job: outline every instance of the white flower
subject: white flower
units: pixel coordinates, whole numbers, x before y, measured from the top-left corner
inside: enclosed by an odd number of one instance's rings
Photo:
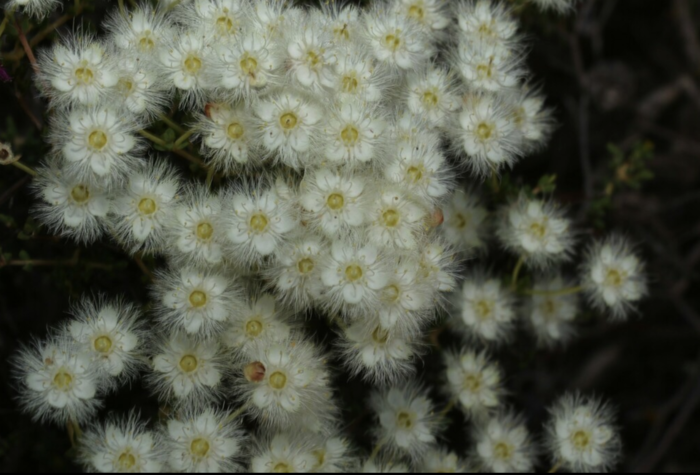
[[[255,30],[246,33],[237,41],[223,44],[215,54],[214,73],[221,87],[231,91],[235,97],[240,97],[249,100],[253,98],[253,94],[271,84],[281,83],[281,68],[283,60],[268,35]]]
[[[183,331],[190,336],[207,338],[221,333],[228,318],[239,310],[242,301],[239,290],[227,276],[208,271],[200,271],[194,268],[182,268],[178,270],[158,273],[156,283],[156,309],[161,324],[176,331]]]
[[[259,159],[258,143],[254,129],[255,128],[251,109],[242,106],[234,107],[222,103],[214,104],[209,103],[207,108],[208,114],[199,117],[196,127],[202,139],[202,152],[208,159],[209,165],[228,174],[239,170],[241,165],[256,163]]]
[[[411,193],[415,198],[426,206],[435,204],[448,192],[449,182],[449,172],[445,157],[437,146],[424,144],[413,146],[400,146],[397,150],[396,156],[387,163],[384,169],[384,175],[387,180],[397,184],[404,190]]]
[[[397,463],[390,461],[386,461],[367,459],[362,465],[360,469],[362,473],[410,473],[411,470],[408,465],[401,463]]]
[[[502,373],[498,366],[490,361],[485,353],[478,353],[462,349],[460,353],[452,352],[446,353],[445,358],[448,391],[453,398],[457,399],[461,407],[466,413],[479,415],[494,409],[499,405],[503,395],[502,382]]]
[[[101,390],[99,386],[99,374],[95,365],[88,354],[77,349],[72,341],[66,338],[51,338],[46,342],[37,344],[32,348],[22,348],[16,361],[17,375],[21,385],[19,400],[24,410],[32,415],[35,421],[51,421],[64,426],[67,422],[82,423],[92,418],[102,404],[96,397]]]
[[[554,127],[553,109],[545,107],[545,99],[538,88],[533,88],[529,86],[523,86],[522,89],[510,95],[509,100],[513,103],[514,123],[524,140],[524,144],[527,149],[524,153],[530,153],[538,150],[544,146],[548,141]]]
[[[488,215],[488,211],[481,203],[476,194],[471,191],[456,190],[450,197],[449,201],[442,207],[444,221],[441,228],[447,242],[453,245],[461,251],[470,253],[486,247],[487,229],[485,221]]]
[[[410,339],[408,334],[395,327],[390,330],[383,329],[379,323],[377,317],[359,319],[348,328],[339,344],[343,355],[343,363],[352,374],[361,375],[367,382],[379,383],[398,381],[412,370],[411,362],[415,354],[414,339]]]
[[[382,192],[371,207],[369,213],[369,219],[368,236],[370,241],[380,246],[391,247],[402,249],[415,249],[421,229],[421,223],[426,214],[426,210],[410,200],[409,195],[398,190],[391,189]]]
[[[336,311],[342,309],[346,313],[354,312],[360,314],[372,308],[379,300],[381,289],[386,286],[388,277],[384,259],[380,256],[379,249],[372,245],[359,242],[337,240],[332,243],[331,252],[323,264],[321,276],[325,289],[324,298],[331,309]]]
[[[150,376],[151,382],[157,394],[164,400],[174,396],[179,404],[185,404],[191,402],[201,402],[211,398],[221,389],[221,384],[224,369],[221,363],[220,350],[218,344],[212,341],[198,341],[187,337],[183,334],[174,334],[161,342],[152,361],[153,371]]]
[[[523,67],[524,56],[520,50],[507,47],[500,43],[494,43],[484,42],[479,39],[473,39],[467,36],[461,38],[453,59],[454,66],[459,72],[471,89],[497,93],[515,88],[526,75],[526,71]]]
[[[287,52],[288,56],[289,71],[295,81],[303,87],[316,92],[320,92],[334,85],[334,69],[335,57],[331,42],[331,37],[321,29],[315,29],[313,24],[309,24],[291,32],[288,36]]]
[[[139,116],[143,115],[147,118],[153,118],[167,105],[167,89],[160,75],[160,71],[139,58],[135,58],[127,53],[123,53],[112,60],[119,66],[115,68],[117,79],[117,84],[112,90],[108,101],[115,101],[130,113]]]
[[[417,69],[422,66],[433,53],[434,48],[430,41],[430,37],[421,29],[420,24],[410,18],[394,15],[387,11],[376,8],[365,16],[365,34],[375,57],[381,62],[394,69],[407,71]]]
[[[524,258],[526,264],[541,268],[549,266],[554,263],[567,260],[572,253],[574,241],[571,221],[566,217],[563,209],[557,206],[555,202],[528,198],[522,194],[518,199],[505,208],[499,223],[498,236],[505,247],[520,256]]]
[[[437,39],[443,39],[446,28],[451,24],[449,12],[447,8],[449,2],[445,0],[393,0],[393,8],[395,12],[417,22],[425,32],[432,35]]]
[[[419,263],[420,269],[419,276],[437,292],[450,292],[456,288],[456,259],[453,251],[439,240],[433,240],[419,243],[418,248],[420,251],[420,259]]]
[[[180,19],[187,27],[204,31],[211,32],[219,42],[237,36],[244,24],[245,20],[247,3],[243,0],[196,0],[185,5],[178,11]]]
[[[17,9],[23,13],[41,20],[60,6],[60,0],[11,0],[6,3],[4,8],[5,10],[14,11]]]
[[[395,145],[396,150],[408,150],[417,148],[422,148],[426,150],[440,150],[443,143],[440,133],[435,128],[431,127],[426,118],[416,115],[406,109],[396,113],[392,124],[390,142]]]
[[[314,466],[314,472],[319,473],[345,473],[351,468],[352,456],[352,449],[347,439],[341,436],[336,436],[328,437],[324,435],[320,435],[313,440],[315,446],[312,453],[316,459]]]
[[[186,473],[232,473],[240,470],[240,459],[242,454],[244,435],[236,423],[229,419],[230,414],[206,406],[202,409],[186,411],[182,419],[170,419],[167,423],[166,446],[169,452],[168,464],[175,472]]]
[[[427,473],[467,473],[467,466],[455,453],[443,448],[431,448],[423,457],[420,466],[419,471]]]
[[[131,252],[136,252],[140,250],[161,252],[165,242],[165,226],[172,217],[173,210],[179,198],[178,193],[180,186],[179,180],[173,169],[167,162],[161,161],[145,165],[129,173],[127,186],[115,197],[112,209],[116,234],[128,247]]]
[[[291,327],[287,320],[287,315],[277,303],[274,296],[270,294],[263,294],[256,297],[251,297],[248,303],[241,305],[242,309],[237,311],[230,319],[228,328],[222,338],[223,343],[228,347],[245,354],[249,351],[256,341],[265,339],[271,342],[283,342],[290,336]]]
[[[290,238],[288,243],[278,249],[275,261],[267,271],[283,301],[294,308],[308,308],[313,301],[317,301],[320,297],[323,284],[321,280],[321,264],[325,257],[328,245],[315,235],[308,233],[304,233]]]
[[[219,196],[209,194],[204,187],[191,188],[185,193],[182,201],[175,209],[167,226],[168,240],[174,244],[166,250],[181,263],[189,263],[201,265],[207,264],[211,265],[220,263],[223,258],[222,247],[225,237],[225,228],[222,216],[222,202]]]
[[[329,374],[325,366],[325,361],[311,342],[298,338],[299,335],[293,335],[283,342],[272,342],[268,340],[257,340],[247,353],[249,363],[243,368],[246,378],[241,388],[244,398],[251,403],[251,412],[263,424],[277,428],[288,427],[292,424],[302,424],[302,420],[307,419],[303,424],[309,424],[309,419],[324,420],[333,415],[330,406]],[[252,368],[254,377],[249,376]]]
[[[159,58],[169,82],[181,91],[182,96],[181,100],[185,107],[199,105],[203,102],[203,88],[207,87],[207,75],[209,71],[209,66],[211,50],[209,32],[188,30],[178,32],[160,53]]]
[[[383,90],[387,87],[388,77],[388,72],[386,68],[375,65],[373,60],[369,57],[358,47],[352,47],[336,53],[337,57],[335,68],[333,91],[339,103],[347,104],[375,103],[381,100]]]
[[[609,471],[617,462],[621,453],[621,444],[620,437],[614,426],[612,410],[607,404],[602,403],[599,399],[583,397],[577,394],[567,394],[558,401],[550,411],[551,419],[547,426],[547,443],[553,462],[572,472],[602,472]]]
[[[522,418],[509,413],[504,413],[478,423],[475,429],[476,448],[474,453],[483,467],[495,473],[526,473],[534,471],[535,457],[535,449]]]
[[[624,237],[613,235],[601,241],[595,242],[590,248],[581,270],[581,277],[585,291],[591,304],[600,310],[609,309],[612,313],[613,318],[622,319],[647,292],[647,284],[644,272],[644,263],[638,256],[633,253],[631,245]]]
[[[53,163],[49,163],[48,167],[39,169],[37,178],[33,186],[43,202],[38,205],[36,213],[38,220],[51,229],[53,233],[71,238],[79,242],[86,243],[92,242],[102,234],[104,227],[103,221],[106,217],[112,205],[110,197],[103,188],[90,184],[69,174],[65,174]]]
[[[139,312],[131,305],[125,304],[119,300],[106,302],[101,299],[83,299],[72,311],[74,318],[67,325],[65,329],[66,336],[73,339],[81,350],[89,355],[96,363],[101,373],[111,377],[118,377],[122,380],[133,376],[140,365],[139,360],[142,356],[144,341],[144,335],[142,325],[138,322]]]
[[[63,107],[78,105],[98,105],[107,93],[109,89],[117,84],[117,77],[111,65],[104,46],[89,36],[80,32],[75,35],[67,38],[65,43],[58,44],[49,50],[42,51],[39,56],[38,67],[39,71],[38,82],[52,86],[47,93],[54,104]]]
[[[269,188],[263,188],[259,187],[249,192],[243,191],[233,194],[228,200],[231,204],[232,212],[228,213],[228,224],[227,237],[232,245],[233,259],[245,265],[259,261],[263,257],[271,255],[284,242],[285,236],[297,226],[297,220],[289,201],[280,199],[274,186]]]
[[[468,2],[460,2],[458,6],[457,17],[459,28],[469,37],[477,41],[494,44],[506,44],[510,40],[517,40],[516,35],[519,23],[511,13],[507,4],[488,0],[477,0]]]
[[[132,412],[127,418],[118,419],[114,418],[104,424],[100,424],[90,428],[80,439],[78,446],[80,459],[90,471],[94,470],[100,473],[160,473],[163,467],[165,459],[162,437],[158,434],[147,430],[146,424],[140,421],[137,414]]]
[[[471,94],[465,98],[463,108],[458,117],[458,126],[454,132],[455,146],[467,153],[466,165],[475,173],[482,176],[486,176],[493,172],[498,172],[503,166],[512,166],[518,156],[522,154],[521,145],[522,139],[515,125],[512,106],[497,96],[486,94]]]
[[[303,437],[300,438],[298,433],[279,433],[260,443],[251,461],[251,472],[256,473],[306,473],[310,472],[318,465],[316,458],[312,452],[308,439]]]
[[[326,31],[332,34],[332,41],[335,46],[349,46],[357,42],[360,38],[360,12],[359,8],[353,5],[345,5],[334,3],[326,4],[322,2],[320,10],[312,10],[311,15],[316,15],[323,24]]]
[[[417,333],[421,325],[432,316],[432,302],[430,298],[432,294],[432,288],[418,276],[420,267],[417,261],[409,258],[405,258],[392,265],[392,271],[389,275],[387,285],[382,289],[380,305],[378,309],[379,320],[383,328],[393,328],[397,325],[409,332]]]
[[[262,144],[268,153],[284,164],[293,168],[300,168],[311,163],[313,155],[312,146],[317,139],[318,122],[322,119],[322,110],[307,99],[292,93],[284,92],[261,101],[256,105],[255,110],[261,124],[259,124]]]
[[[393,452],[397,452],[417,460],[424,454],[431,444],[436,441],[435,436],[439,425],[440,419],[434,411],[434,406],[423,389],[414,383],[410,382],[402,386],[392,387],[388,390],[371,393],[369,404],[378,418],[379,425],[375,430],[377,439]]]
[[[281,2],[277,0],[259,0],[251,3],[251,14],[249,19],[251,23],[251,28],[261,32],[266,32],[273,38],[278,41],[283,38],[287,31],[292,31],[300,26],[305,14],[303,10],[292,6],[286,2]]]
[[[320,169],[309,173],[309,177],[302,182],[299,202],[304,210],[303,219],[309,225],[319,230],[330,237],[345,235],[350,229],[358,227],[365,223],[368,201],[367,180],[360,176],[355,176],[347,174],[334,173],[326,169]]]
[[[105,28],[110,34],[113,43],[116,47],[130,55],[136,53],[141,57],[150,58],[155,58],[159,53],[173,38],[175,34],[175,30],[165,8],[154,8],[148,4],[142,4],[128,11],[127,16],[115,9],[104,23]]]
[[[128,115],[121,114],[116,110],[106,107],[75,108],[67,114],[54,119],[54,124],[57,129],[56,145],[67,164],[67,170],[85,179],[97,183],[111,184],[120,181],[128,171],[138,163],[136,154],[139,150],[139,143],[133,133],[140,126]]]
[[[497,343],[501,342],[509,337],[514,328],[515,315],[513,297],[502,285],[499,279],[484,276],[477,272],[464,281],[460,292],[455,298],[458,311],[465,328],[467,335],[475,337],[489,343]]]
[[[459,109],[460,103],[455,90],[455,82],[450,72],[438,67],[430,66],[418,72],[409,73],[406,86],[407,94],[406,102],[409,110],[413,113],[426,119],[432,127],[442,127],[446,125],[452,113]]]
[[[354,103],[343,103],[331,109],[326,123],[323,129],[325,137],[325,158],[334,163],[343,164],[354,167],[371,161],[376,155],[381,144],[382,135],[386,125],[376,107]]]
[[[578,312],[578,302],[577,295],[571,293],[567,294],[557,295],[558,291],[573,287],[573,282],[564,280],[559,276],[547,279],[537,279],[533,287],[534,293],[530,298],[525,307],[526,315],[539,343],[549,345],[560,343],[565,343],[575,335],[575,329],[572,323]]]

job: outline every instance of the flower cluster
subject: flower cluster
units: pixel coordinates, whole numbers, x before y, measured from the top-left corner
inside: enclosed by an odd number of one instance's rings
[[[458,187],[458,169],[480,178],[497,174],[545,145],[553,129],[552,115],[525,64],[526,45],[515,15],[505,4],[489,0],[375,0],[365,9],[331,3],[319,9],[294,7],[281,0],[194,0],[114,10],[104,24],[105,36],[97,37],[80,30],[39,54],[37,84],[49,102],[51,151],[33,186],[40,200],[35,216],[53,232],[86,245],[109,236],[129,254],[161,256],[168,265],[154,274],[149,323],[135,306],[101,297],[81,301],[68,324],[17,357],[23,405],[37,419],[88,426],[78,444],[80,459],[88,469],[103,472],[128,471],[228,472],[246,467],[257,472],[405,471],[410,467],[431,471],[463,471],[472,466],[497,471],[533,471],[539,451],[522,418],[508,408],[504,373],[487,350],[506,341],[523,321],[541,344],[561,344],[574,336],[581,291],[595,308],[622,319],[646,293],[643,263],[623,237],[616,235],[591,244],[576,277],[567,274],[579,236],[566,209],[541,193],[522,193],[492,204],[478,186]],[[614,464],[619,444],[608,408],[596,400],[569,395],[554,407],[545,442],[554,464],[575,470],[605,470]],[[331,357],[347,372],[377,386],[366,401],[375,417],[376,450],[367,458],[344,434]],[[445,315],[467,343],[444,354],[444,390],[451,402],[443,412],[413,370],[432,324]],[[160,403],[164,420],[150,426],[135,410],[125,418],[96,423],[105,396],[140,376]],[[473,420],[475,446],[467,462],[438,444],[453,404]],[[495,242],[516,261],[510,286],[492,268],[466,261],[467,256],[482,259]],[[206,172],[206,182],[149,150],[149,141],[193,160]],[[338,335],[329,345],[321,344],[304,330],[307,316],[327,318]],[[12,1],[37,16],[53,5],[48,0]],[[537,5],[564,11],[571,2],[538,0]],[[164,125],[181,137],[167,141],[153,131]],[[172,122],[173,105],[188,122],[189,131]],[[523,268],[535,279],[530,290],[518,278]],[[256,423],[252,435],[242,429],[243,416]]]

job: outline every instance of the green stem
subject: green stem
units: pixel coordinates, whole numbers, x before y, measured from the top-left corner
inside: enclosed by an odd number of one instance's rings
[[[385,439],[381,439],[374,448],[368,460],[368,463],[373,462],[381,450],[384,445],[385,445],[386,441]]]
[[[525,260],[523,256],[521,256],[517,262],[514,268],[512,273],[511,284],[512,289],[515,290],[517,287],[517,283],[519,274],[521,270]]]
[[[18,161],[17,161],[10,163],[14,166],[22,170],[32,176],[35,177],[37,176],[37,172],[31,168],[25,165]]]
[[[0,25],[0,39],[6,28],[9,23],[10,19],[13,15],[15,9],[15,5],[9,9],[5,11],[5,15],[3,20],[1,24]]]
[[[126,12],[124,4],[124,0],[118,0],[118,4],[119,10],[122,16],[126,19]]]
[[[192,136],[195,132],[196,131],[191,129],[187,131],[178,138],[175,142],[173,146],[175,148],[180,148],[180,147],[184,142],[188,140],[190,136]]]
[[[159,145],[164,148],[169,149],[171,148],[171,146],[163,140],[160,138],[150,133],[145,130],[140,130],[138,133],[144,137]]]
[[[453,399],[448,402],[448,403],[444,409],[439,413],[439,418],[443,418],[446,417],[449,412],[455,407],[457,399]]]
[[[183,127],[176,123],[166,115],[161,113],[160,115],[159,113],[159,118],[169,126],[181,134],[184,134],[186,131]]]
[[[562,465],[562,463],[561,462],[557,462],[547,473],[553,474],[558,472]]]
[[[547,290],[538,290],[532,289],[523,291],[523,294],[527,295],[540,296],[560,296],[574,294],[581,292],[585,288],[581,285],[577,286],[563,289],[551,291]]]
[[[226,420],[226,423],[230,423],[246,411],[250,405],[250,403],[246,403],[237,410],[230,415]]]

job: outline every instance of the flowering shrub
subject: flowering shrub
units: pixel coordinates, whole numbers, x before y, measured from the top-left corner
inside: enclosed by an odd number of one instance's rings
[[[594,397],[567,393],[551,409],[551,420],[541,434],[530,434],[523,417],[509,407],[504,373],[489,351],[509,342],[523,322],[540,346],[562,345],[576,335],[576,319],[585,303],[610,319],[623,320],[647,292],[643,263],[621,233],[586,243],[568,213],[543,186],[498,194],[480,186],[546,145],[555,122],[526,65],[527,41],[511,6],[491,0],[375,0],[363,8],[332,3],[305,9],[277,0],[191,0],[116,8],[102,25],[106,34],[97,37],[80,28],[38,54],[35,79],[52,112],[49,138],[51,149],[34,182],[37,219],[53,232],[84,245],[110,237],[132,256],[161,255],[166,265],[154,274],[151,304],[144,309],[117,296],[86,297],[71,309],[72,319],[18,354],[16,368],[22,407],[35,419],[69,426],[85,469],[103,472],[179,471],[333,472],[342,471],[533,471],[544,455],[555,470],[600,471],[613,467],[621,448],[610,407]],[[336,375],[343,371],[375,386],[364,402],[374,418],[374,451],[364,455],[344,430]],[[163,418],[147,422],[138,409],[100,421],[105,396],[141,378],[161,405]],[[439,325],[460,336],[464,343],[444,351],[443,388],[426,387],[415,368],[432,330]],[[468,418],[473,444],[466,458],[441,447],[441,433],[459,409]],[[11,0],[7,8],[40,18],[58,6],[55,0]],[[329,342],[319,342],[305,329],[305,319],[325,319],[338,336]],[[537,7],[567,13],[572,1],[535,0]],[[161,152],[173,151],[195,163],[188,174]],[[181,136],[165,138],[147,130],[161,120]],[[167,114],[172,106],[190,118],[184,129]],[[513,268],[499,269],[486,263],[498,252]]]

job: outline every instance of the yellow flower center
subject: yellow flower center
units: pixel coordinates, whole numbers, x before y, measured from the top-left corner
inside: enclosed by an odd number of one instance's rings
[[[478,374],[468,374],[464,379],[463,386],[467,389],[472,392],[476,392],[480,389],[482,384],[481,380],[481,376]]]
[[[422,97],[422,101],[424,105],[428,108],[431,108],[437,106],[438,102],[438,96],[434,93],[430,91],[425,91]]]
[[[292,471],[288,464],[281,462],[277,464],[276,464],[273,469],[273,473],[292,473]]]
[[[493,69],[491,61],[487,64],[481,64],[477,66],[476,70],[480,77],[482,77],[491,78],[493,74]]]
[[[344,207],[344,200],[343,195],[336,193],[332,193],[334,194],[329,195],[327,199],[327,206],[331,209],[336,211]]]
[[[463,229],[467,224],[467,218],[463,215],[459,213],[455,215],[454,220],[454,224],[456,228]]]
[[[405,430],[411,429],[413,425],[413,419],[409,413],[402,411],[397,414],[397,426]]]
[[[397,301],[400,295],[400,290],[397,286],[392,284],[388,286],[383,289],[383,293],[385,300],[389,302],[393,302]]]
[[[479,300],[475,305],[475,311],[478,316],[483,320],[489,318],[492,312],[493,308],[493,302],[488,301],[484,300]]]
[[[540,239],[541,239],[545,236],[547,228],[544,222],[535,222],[530,225],[530,230],[531,234]]]
[[[301,274],[308,274],[313,271],[315,265],[314,261],[310,258],[304,258],[299,261],[297,265],[298,269]]]
[[[361,267],[353,264],[346,267],[345,274],[348,281],[351,282],[357,281],[359,279],[363,276],[363,272]]]
[[[73,381],[73,376],[66,371],[62,369],[55,376],[53,380],[53,384],[55,388],[62,391],[66,391],[71,385]]]
[[[574,446],[581,450],[582,450],[588,447],[590,443],[590,437],[588,433],[584,431],[580,430],[573,434],[572,439]]]
[[[254,77],[257,71],[258,67],[258,63],[256,59],[250,56],[246,53],[240,61],[240,66],[242,71],[246,74]]]
[[[423,167],[421,166],[415,167],[417,166],[412,166],[407,169],[407,174],[410,181],[415,184],[416,183],[421,180],[421,179],[423,175]]]
[[[257,320],[249,320],[246,324],[245,328],[246,334],[252,337],[257,337],[263,330],[263,326],[261,322]]]
[[[138,205],[138,209],[142,214],[147,215],[151,215],[155,213],[157,209],[157,206],[154,200],[150,198],[144,198],[140,200]]]
[[[244,134],[244,129],[240,123],[234,122],[228,125],[226,130],[228,137],[234,140],[239,140]]]
[[[622,285],[624,278],[622,274],[616,269],[609,269],[605,280],[607,284],[617,287]]]
[[[335,27],[334,30],[334,35],[336,40],[343,40],[348,41],[350,38],[350,34],[346,24],[345,24],[341,27]]]
[[[494,129],[493,125],[483,122],[477,126],[476,133],[477,137],[482,141],[487,140],[492,136]]]
[[[118,80],[117,88],[122,94],[127,95],[132,91],[133,87],[133,82],[130,80],[126,78],[122,78]]]
[[[202,67],[202,61],[196,56],[192,54],[187,56],[184,62],[185,71],[192,75],[196,75]]]
[[[288,112],[281,115],[280,120],[281,127],[285,130],[290,130],[296,127],[298,120],[297,116],[292,112]]]
[[[98,151],[105,147],[108,141],[108,137],[103,131],[99,130],[95,130],[89,134],[88,139],[88,143],[91,148]]]
[[[286,375],[278,371],[273,373],[270,377],[269,381],[270,385],[273,389],[282,390],[286,385],[287,379]]]
[[[222,16],[216,19],[216,27],[220,33],[226,33],[230,32],[233,28],[233,22],[231,18],[227,16]]]
[[[190,304],[195,308],[200,308],[206,305],[207,301],[207,295],[203,292],[199,290],[195,290],[190,294],[189,299]]]
[[[551,316],[555,314],[556,310],[556,306],[555,302],[551,299],[547,299],[542,303],[541,308],[542,313],[546,316]]]
[[[511,458],[511,448],[507,443],[499,442],[494,448],[494,455],[498,458],[502,460],[506,460]]]
[[[203,223],[198,224],[196,230],[196,236],[199,240],[206,241],[210,239],[213,235],[214,229],[210,223],[206,222],[201,222]]]
[[[202,458],[206,457],[209,452],[210,448],[210,444],[204,439],[199,438],[192,441],[190,446],[191,452],[195,457]]]
[[[401,40],[399,35],[401,30],[397,30],[394,34],[387,34],[384,39],[384,43],[387,48],[395,52],[401,45]]]
[[[249,225],[250,229],[258,233],[264,232],[267,227],[269,222],[265,215],[261,214],[256,214],[251,217]]]
[[[307,60],[310,65],[314,67],[321,63],[321,55],[320,55],[313,51],[308,51],[307,54]]]
[[[186,373],[190,373],[196,370],[198,365],[198,362],[196,357],[192,355],[186,355],[181,358],[179,364],[180,368]]]
[[[104,354],[108,353],[112,347],[112,341],[109,337],[105,335],[106,336],[101,336],[94,340],[94,349],[98,352]]]
[[[347,146],[354,145],[358,141],[359,135],[359,131],[353,125],[347,125],[341,132],[341,138],[346,145]]]
[[[395,210],[391,209],[384,212],[382,216],[384,223],[386,227],[393,227],[397,226],[400,220],[400,214]]]
[[[155,46],[155,44],[151,36],[151,31],[145,31],[139,40],[138,45],[139,49],[143,51],[148,51],[152,50]]]
[[[131,470],[136,464],[136,459],[133,454],[127,451],[123,453],[119,456],[117,464],[121,472],[127,472]]]
[[[89,199],[90,195],[89,189],[84,185],[77,185],[71,189],[71,197],[76,203],[81,204],[85,202]]]
[[[354,93],[356,90],[359,84],[357,79],[355,73],[344,76],[342,80],[342,88],[343,92],[348,93]]]
[[[75,70],[75,75],[77,79],[81,82],[85,84],[90,84],[94,78],[94,74],[92,70],[86,67],[80,67]]]
[[[424,16],[424,11],[422,7],[418,4],[413,4],[415,5],[410,6],[408,12],[408,16],[414,18],[418,20],[422,20]]]
[[[386,343],[388,341],[389,333],[388,331],[383,329],[379,326],[377,327],[376,327],[372,334],[372,338],[374,342],[381,345]]]

